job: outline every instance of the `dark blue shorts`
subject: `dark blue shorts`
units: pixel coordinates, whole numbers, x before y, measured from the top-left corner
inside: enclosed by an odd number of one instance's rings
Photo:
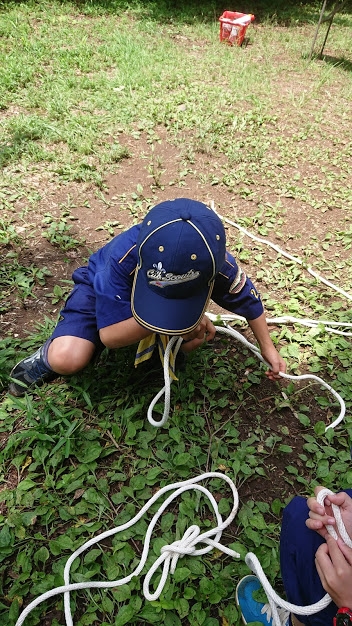
[[[306,499],[302,497],[295,497],[284,510],[280,541],[280,551],[281,573],[288,601],[299,606],[306,606],[317,602],[323,598],[326,593],[322,586],[315,564],[315,553],[324,540],[318,533],[307,528],[305,522],[309,515],[309,511]],[[338,609],[332,601],[327,608],[311,616],[296,615],[297,619],[308,626],[332,626],[333,619]],[[352,497],[352,490],[345,491]]]
[[[100,349],[103,345],[100,339],[96,321],[96,299],[94,290],[88,279],[88,271],[86,267],[80,267],[72,275],[75,284],[73,289],[67,299],[64,307],[60,313],[60,319],[50,339],[69,335],[88,340],[94,344]]]

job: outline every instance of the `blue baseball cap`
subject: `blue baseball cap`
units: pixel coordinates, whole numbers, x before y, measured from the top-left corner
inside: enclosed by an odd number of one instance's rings
[[[185,198],[162,202],[151,209],[142,222],[137,242],[138,262],[134,278],[131,302],[133,316],[142,326],[160,334],[183,335],[195,329],[204,315],[213,289],[215,277],[225,261],[226,241],[224,226],[214,211],[201,202]]]

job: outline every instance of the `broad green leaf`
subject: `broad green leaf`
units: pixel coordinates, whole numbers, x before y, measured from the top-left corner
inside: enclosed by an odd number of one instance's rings
[[[271,508],[274,514],[277,515],[279,514],[284,505],[282,503],[277,497],[276,499],[274,499],[271,505]]]
[[[160,622],[164,622],[164,612],[162,611],[157,612],[156,608],[150,603],[146,603],[142,610],[138,613],[138,618],[145,620],[146,623],[156,624]]]
[[[180,443],[182,437],[181,432],[178,427],[172,427],[171,429],[170,427],[169,434],[170,438],[174,440],[176,443]]]
[[[177,597],[174,602],[175,609],[177,612],[181,620],[186,617],[189,613],[189,604],[187,600],[183,597]]]
[[[135,614],[134,609],[130,604],[121,607],[115,619],[115,621],[114,626],[123,626],[131,621]]]
[[[199,588],[202,594],[207,595],[211,594],[214,590],[215,589],[215,585],[214,581],[204,577],[200,580],[199,584]]]
[[[111,581],[118,580],[120,576],[121,569],[116,557],[114,556],[104,556],[103,561],[104,565],[104,569],[106,573],[108,580]],[[121,593],[118,591],[126,586],[122,587],[118,587],[116,590],[117,593]]]
[[[56,539],[50,541],[49,544],[49,548],[51,553],[55,556],[59,555],[60,554],[65,550],[69,550],[73,551],[74,549],[74,545],[72,539],[66,535],[62,535]]]
[[[163,609],[170,610],[174,609],[174,601],[170,599],[165,599],[167,598],[160,597],[159,602],[160,607]]]
[[[204,574],[205,570],[205,566],[203,562],[201,561],[200,557],[194,558],[196,557],[191,557],[193,558],[188,559],[187,566],[190,569],[191,573],[192,573],[198,576]]]
[[[209,603],[214,604],[219,604],[223,596],[223,595],[218,589],[210,594],[208,599]]]
[[[98,441],[86,441],[81,447],[75,454],[76,458],[82,463],[90,463],[101,456],[102,448]]]
[[[265,530],[267,527],[266,521],[261,513],[257,513],[250,518],[250,525],[259,530]]]
[[[165,533],[173,527],[175,517],[174,516],[171,512],[167,512],[162,515],[160,524],[162,532]]]
[[[326,425],[321,420],[314,425],[314,431],[315,431],[317,435],[323,435],[325,432]]]
[[[83,561],[86,565],[93,563],[101,556],[101,550],[96,548],[89,550],[90,551],[85,554]]]
[[[131,591],[128,585],[126,584],[114,588],[113,592],[115,600],[120,603],[123,602],[131,598]]]
[[[9,547],[13,544],[14,538],[13,533],[12,533],[7,525],[4,525],[0,532],[0,547],[3,548]]]
[[[146,478],[147,481],[152,483],[153,484],[158,477],[163,471],[162,469],[158,467],[153,467],[155,468],[150,468],[148,471]]]
[[[35,552],[33,558],[34,562],[38,567],[38,563],[46,563],[50,556],[48,549],[44,546],[42,546]]]
[[[169,612],[166,612],[164,623],[165,626],[181,626],[181,622],[180,619],[176,613],[168,611]]]
[[[221,498],[221,499],[218,504],[218,509],[220,514],[223,515],[229,513],[232,508],[233,504],[231,501],[231,504],[227,498]]]
[[[319,461],[316,471],[316,478],[318,479],[327,477],[329,473],[329,462],[325,459],[323,459]]]
[[[136,475],[131,478],[130,483],[131,488],[137,491],[144,489],[146,482],[146,480],[144,476],[140,475]]]
[[[17,620],[19,616],[19,607],[20,609],[19,601],[16,597],[11,603],[10,608],[8,612],[8,620],[10,620],[10,624],[12,621],[14,624]],[[4,626],[5,626],[5,623],[9,623],[4,621]]]
[[[161,548],[165,546],[167,543],[164,538],[160,537],[158,537],[153,543],[153,551],[155,555],[160,556],[161,550]]]
[[[114,609],[115,607],[114,603],[110,598],[108,595],[103,595],[101,599],[101,607],[103,611],[109,614],[113,614]]]
[[[189,465],[191,462],[193,466],[193,460],[192,456],[188,453],[184,452],[186,453],[181,453],[176,455],[174,459],[174,464],[177,466]]]
[[[189,576],[191,572],[190,571],[188,567],[177,567],[175,572],[173,576],[174,582],[179,583],[185,581]]]
[[[36,483],[32,480],[29,478],[27,478],[23,480],[18,484],[17,489],[19,491],[27,491],[33,488],[34,487],[36,487]]]
[[[83,493],[82,497],[85,501],[86,500],[92,504],[104,506],[108,506],[108,502],[106,498],[100,494],[97,490],[92,487],[90,488],[89,488]]]

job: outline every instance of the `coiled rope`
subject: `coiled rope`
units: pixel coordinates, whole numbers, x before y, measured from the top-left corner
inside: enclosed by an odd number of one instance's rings
[[[174,348],[173,352],[175,357],[180,349],[183,339],[178,337],[172,337],[169,342],[165,351],[163,367],[164,371],[164,386],[153,399],[149,406],[147,413],[147,418],[150,424],[156,427],[164,426],[168,420],[170,412],[171,394],[171,385],[172,381],[169,374],[169,359],[171,350]],[[301,380],[311,380],[325,387],[338,401],[340,405],[340,412],[337,418],[330,424],[326,427],[325,432],[330,429],[336,427],[343,419],[345,415],[346,409],[345,403],[341,396],[327,383],[319,377],[311,374],[297,375],[290,375],[279,371],[280,376],[285,379],[298,381]],[[228,326],[216,326],[217,332],[227,335],[231,337],[235,338],[252,351],[257,357],[262,362],[269,367],[271,366],[265,361],[260,352],[259,348],[250,342],[237,331],[233,328]],[[164,394],[164,408],[162,418],[158,420],[153,419],[153,412],[155,405]],[[207,316],[215,321],[219,318],[207,312]],[[221,315],[219,319],[224,319]]]
[[[143,593],[146,600],[153,601],[159,598],[163,590],[169,574],[174,574],[179,559],[186,555],[199,556],[207,553],[214,548],[235,558],[241,558],[238,553],[220,543],[223,530],[229,526],[236,516],[239,503],[238,493],[234,483],[227,475],[216,472],[209,472],[188,480],[165,486],[158,491],[129,522],[102,533],[88,541],[73,553],[66,563],[64,571],[64,585],[44,593],[29,604],[23,611],[16,622],[16,626],[21,626],[33,609],[43,602],[57,595],[64,594],[64,607],[66,626],[74,626],[70,605],[70,593],[77,590],[99,588],[111,588],[121,586],[140,574],[147,560],[152,533],[157,521],[171,502],[185,492],[193,489],[203,494],[210,501],[218,526],[202,533],[198,525],[193,525],[188,528],[181,539],[162,547],[160,555],[146,574],[143,584]],[[101,541],[133,526],[162,495],[173,490],[172,494],[167,497],[153,517],[147,529],[144,545],[139,565],[132,573],[121,579],[113,581],[93,581],[77,583],[70,583],[70,569],[75,559],[86,550]],[[282,626],[277,611],[277,606],[300,615],[311,615],[325,608],[332,601],[328,593],[317,603],[304,607],[291,604],[280,598],[272,588],[256,556],[252,553],[246,553],[245,562],[259,578],[267,595],[272,610],[274,626]],[[233,499],[232,509],[228,517],[223,521],[217,503],[209,489],[197,483],[212,478],[224,480],[231,488]],[[343,524],[339,507],[332,505],[339,531],[345,542],[352,548],[352,543]],[[154,592],[150,590],[150,583],[153,576],[162,565],[162,573],[160,581]],[[326,497],[333,492],[325,488],[316,496],[321,505]],[[331,526],[327,526],[328,532],[333,530]],[[196,548],[200,544],[205,544],[205,547]]]

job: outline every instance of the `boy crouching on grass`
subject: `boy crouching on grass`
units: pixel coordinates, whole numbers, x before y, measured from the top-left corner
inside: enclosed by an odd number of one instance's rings
[[[261,300],[253,284],[237,264],[235,259],[226,249],[225,229],[215,212],[202,203],[187,198],[178,198],[157,205],[149,211],[141,224],[132,227],[114,238],[90,257],[87,266],[78,268],[73,274],[74,287],[66,302],[57,325],[50,338],[32,355],[20,361],[11,372],[10,394],[22,397],[28,388],[48,382],[62,375],[72,375],[87,366],[96,352],[104,348],[115,349],[139,342],[153,333],[170,336],[181,336],[184,340],[182,352],[189,352],[215,337],[216,328],[205,314],[210,298],[223,308],[246,318],[258,342],[262,355],[271,367],[267,374],[271,380],[279,379],[279,372],[286,372],[285,362],[276,350],[270,337]]]

